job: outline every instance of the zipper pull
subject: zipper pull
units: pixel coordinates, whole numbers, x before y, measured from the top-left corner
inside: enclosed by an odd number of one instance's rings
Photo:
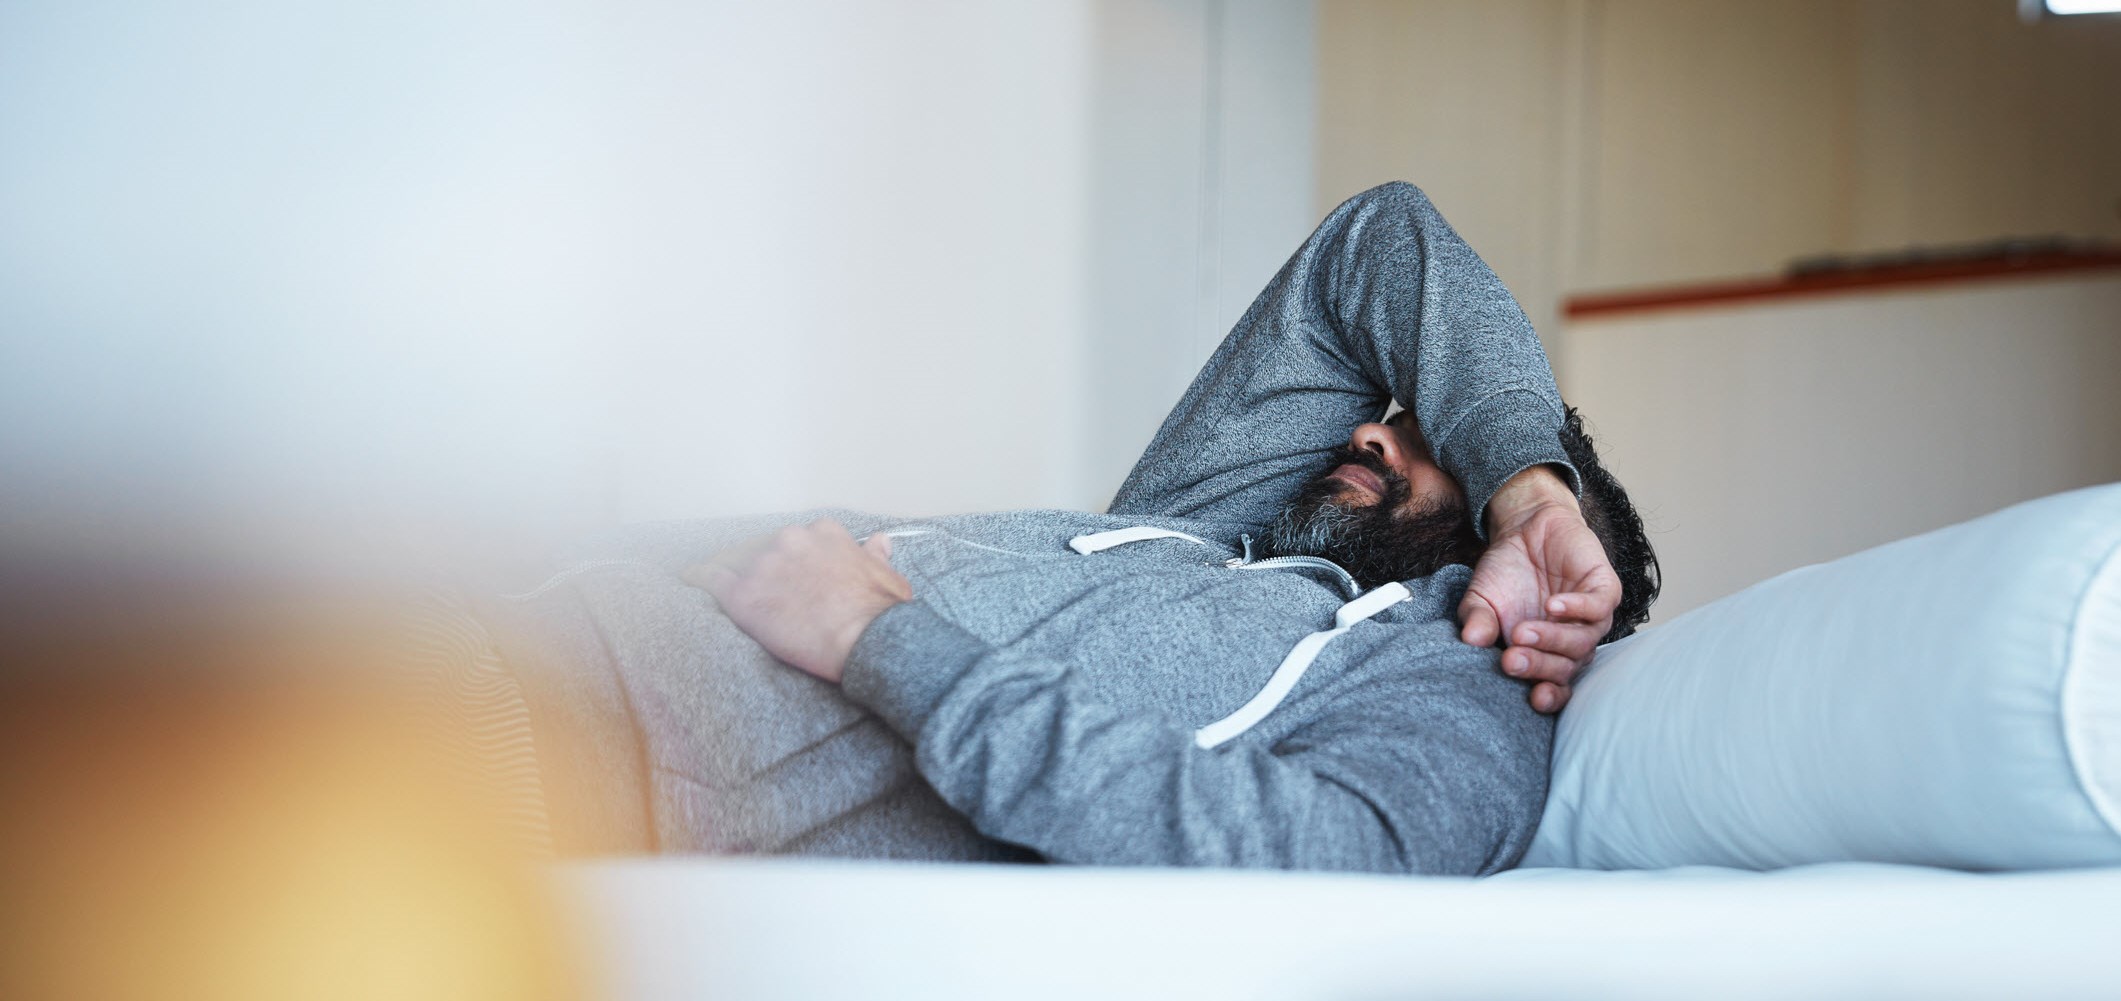
[[[1225,566],[1231,568],[1238,568],[1254,562],[1254,545],[1252,536],[1248,534],[1241,534],[1240,538],[1243,552],[1242,556],[1223,561]]]

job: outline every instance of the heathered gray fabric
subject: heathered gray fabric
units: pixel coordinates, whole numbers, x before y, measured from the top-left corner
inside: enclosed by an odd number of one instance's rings
[[[1575,474],[1557,440],[1563,410],[1551,371],[1528,319],[1500,281],[1412,184],[1393,183],[1365,192],[1340,205],[1309,238],[1247,311],[1190,387],[1127,478],[1110,508],[1113,513],[1174,515],[1264,527],[1356,425],[1377,419],[1395,396],[1414,411],[1440,465],[1461,481],[1481,531],[1486,502],[1503,482],[1531,465],[1550,462]]]
[[[1491,872],[1512,865],[1526,847],[1543,804],[1552,722],[1527,708],[1524,686],[1499,674],[1495,652],[1458,643],[1453,613],[1470,573],[1459,566],[1407,584],[1413,595],[1331,642],[1289,696],[1258,726],[1212,751],[1195,747],[1192,732],[1250,700],[1300,638],[1329,626],[1345,595],[1313,572],[1229,569],[1242,533],[1258,533],[1358,424],[1378,418],[1391,396],[1410,401],[1443,465],[1465,485],[1475,512],[1507,477],[1538,462],[1568,467],[1557,439],[1562,407],[1535,334],[1499,282],[1412,185],[1393,184],[1356,196],[1321,225],[1242,319],[1167,420],[1106,514],[1036,510],[911,520],[841,512],[638,527],[577,554],[593,568],[516,605],[515,615],[587,617],[630,712],[654,844],[666,851],[760,851],[898,857],[1271,867],[1437,873]],[[861,638],[838,690],[776,663],[676,574],[736,539],[828,513],[859,534],[888,529],[897,535],[893,562],[913,583],[915,600],[884,612]],[[1080,534],[1146,524],[1186,531],[1209,543],[1165,538],[1079,556],[1066,544]]]

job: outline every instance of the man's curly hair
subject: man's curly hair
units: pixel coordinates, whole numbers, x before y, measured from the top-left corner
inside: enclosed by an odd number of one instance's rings
[[[1582,417],[1575,407],[1565,407],[1564,422],[1559,432],[1560,442],[1582,479],[1581,503],[1586,522],[1601,542],[1622,584],[1622,598],[1614,614],[1612,629],[1600,641],[1610,642],[1629,635],[1648,618],[1650,607],[1658,595],[1661,584],[1659,566],[1641,518],[1621,484],[1600,462],[1592,441],[1583,428]]]

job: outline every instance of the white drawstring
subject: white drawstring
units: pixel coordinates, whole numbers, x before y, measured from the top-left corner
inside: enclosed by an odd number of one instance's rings
[[[1390,582],[1361,595],[1338,607],[1333,628],[1308,634],[1293,647],[1260,691],[1233,713],[1195,731],[1195,744],[1202,749],[1212,749],[1242,734],[1270,715],[1293,689],[1327,644],[1359,623],[1412,596],[1402,583]],[[1076,536],[1068,544],[1075,552],[1087,555],[1129,543],[1160,538],[1181,538],[1209,546],[1205,541],[1185,533],[1144,526]],[[1346,574],[1338,566],[1319,559],[1337,571]]]
[[[1069,543],[1070,548],[1080,554],[1087,555],[1130,543],[1161,538],[1180,538],[1203,545],[1210,545],[1206,541],[1186,533],[1147,526],[1138,526],[1103,532],[1076,536]]]
[[[1285,699],[1328,643],[1351,630],[1353,626],[1410,597],[1410,592],[1400,582],[1391,582],[1345,604],[1336,612],[1334,628],[1311,633],[1298,642],[1277,668],[1265,686],[1250,700],[1233,713],[1196,731],[1195,744],[1202,749],[1211,749],[1242,734],[1266,718]]]

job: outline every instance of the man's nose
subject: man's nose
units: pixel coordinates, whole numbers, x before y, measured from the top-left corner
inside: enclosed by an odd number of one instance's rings
[[[1390,469],[1405,473],[1405,447],[1396,430],[1388,425],[1380,423],[1368,423],[1357,427],[1351,437],[1351,445],[1357,449],[1371,452],[1379,457]]]

